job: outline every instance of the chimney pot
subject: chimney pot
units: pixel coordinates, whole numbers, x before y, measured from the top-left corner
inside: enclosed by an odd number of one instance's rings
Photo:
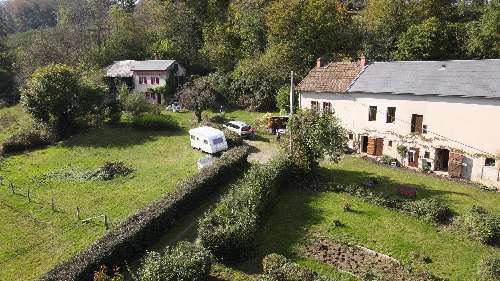
[[[363,66],[363,68],[367,66],[368,65],[368,61],[365,55],[363,53],[360,58],[360,64],[362,68]]]
[[[325,61],[324,57],[321,57],[317,59],[317,68],[324,67],[326,62]]]

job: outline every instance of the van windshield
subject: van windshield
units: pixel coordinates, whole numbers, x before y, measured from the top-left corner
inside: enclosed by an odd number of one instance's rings
[[[224,142],[223,138],[218,138],[213,140],[213,144],[216,145],[220,144]]]

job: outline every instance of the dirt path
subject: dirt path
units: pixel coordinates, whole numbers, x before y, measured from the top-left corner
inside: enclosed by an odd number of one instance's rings
[[[250,154],[248,158],[248,162],[256,162],[264,164],[266,163],[276,155],[278,154],[278,149],[277,144],[272,142],[268,139],[264,138],[258,138],[254,140],[245,140],[245,143],[251,147]]]

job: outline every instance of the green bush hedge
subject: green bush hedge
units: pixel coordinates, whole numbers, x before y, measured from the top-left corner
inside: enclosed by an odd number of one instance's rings
[[[236,184],[214,209],[206,213],[200,220],[198,230],[198,237],[205,248],[209,249],[214,256],[223,260],[229,260],[233,261],[240,260],[245,257],[252,250],[258,229],[269,205],[275,194],[278,188],[285,184],[287,179],[287,171],[290,166],[288,159],[282,157],[278,157],[266,165],[257,165],[252,167],[240,182]]]
[[[39,280],[45,281],[74,280],[90,280],[92,275],[102,264],[111,268],[118,266],[123,267],[124,260],[131,260],[139,255],[160,237],[177,221],[182,218],[185,214],[205,201],[207,197],[215,191],[217,187],[224,185],[232,178],[241,173],[248,165],[247,159],[248,153],[248,147],[238,147],[226,152],[212,165],[202,170],[196,175],[178,184],[176,189],[159,200],[148,205],[129,217],[118,226],[109,232],[102,238],[68,261],[57,266]]]
[[[240,146],[244,144],[243,139],[243,138],[236,133],[227,129],[223,129],[224,134],[227,141],[228,145],[230,148]]]
[[[179,129],[179,125],[176,120],[171,117],[166,115],[156,114],[146,114],[139,116],[133,117],[132,122],[132,126],[137,129],[142,130],[175,130]]]
[[[455,223],[458,228],[472,239],[479,241],[482,243],[496,246],[500,246],[500,216],[487,213],[483,208],[477,206],[473,206],[462,215],[456,219]]]
[[[210,273],[212,262],[211,254],[207,250],[200,246],[187,242],[180,242],[174,247],[168,247],[163,254],[152,252],[148,253],[139,271],[139,281],[201,281],[208,280]]]
[[[366,202],[395,210],[405,212],[418,218],[428,222],[437,224],[446,222],[453,214],[447,205],[436,199],[423,199],[412,201],[395,198],[390,198],[379,192],[376,192],[359,186],[349,185],[333,185],[329,189],[336,192],[344,192],[360,198],[361,199]]]
[[[52,130],[45,126],[41,125],[33,125],[29,127],[22,129],[16,133],[7,138],[1,146],[0,149],[0,154],[7,154],[21,152],[28,150],[40,148],[44,147],[48,145],[53,144],[57,141],[57,136]]]
[[[268,281],[327,281],[328,279],[321,277],[316,273],[302,267],[286,259],[285,257],[278,254],[271,254],[263,258],[262,264],[264,276],[258,281],[270,280]]]
[[[481,260],[478,266],[478,280],[485,281],[496,281],[500,280],[500,256],[490,256]]]

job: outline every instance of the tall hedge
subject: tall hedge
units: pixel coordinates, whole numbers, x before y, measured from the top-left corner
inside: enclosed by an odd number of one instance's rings
[[[209,249],[214,256],[223,260],[239,260],[245,258],[253,247],[257,232],[263,218],[278,188],[286,183],[287,175],[291,165],[289,160],[280,156],[266,165],[258,165],[254,166],[248,171],[243,179],[237,183],[221,201],[216,208],[206,213],[200,220],[198,230],[198,237],[201,243],[205,248]]]
[[[241,173],[247,165],[248,148],[242,146],[228,151],[211,166],[204,169],[196,175],[178,184],[176,191],[167,194],[162,198],[140,210],[129,217],[116,228],[111,231],[99,240],[70,260],[58,265],[43,277],[41,281],[82,280],[90,280],[93,273],[103,264],[111,267],[121,265],[126,260],[132,259],[140,255],[176,221],[193,208],[199,206],[217,187],[227,183],[228,179]]]

